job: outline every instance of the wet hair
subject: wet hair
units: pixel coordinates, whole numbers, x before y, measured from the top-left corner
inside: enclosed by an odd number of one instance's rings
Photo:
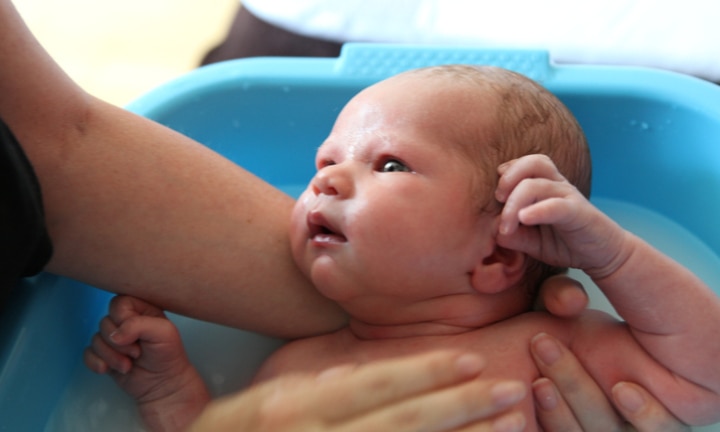
[[[484,212],[500,213],[503,205],[495,200],[494,194],[498,181],[497,167],[502,163],[531,154],[544,154],[552,160],[562,175],[584,195],[589,198],[591,183],[591,158],[586,138],[580,124],[566,106],[554,95],[535,81],[512,71],[492,66],[446,65],[414,70],[410,73],[448,80],[454,84],[479,89],[478,96],[483,102],[478,105],[479,109],[492,109],[492,127],[470,132],[470,138],[458,146],[469,160],[477,164],[479,175],[473,182],[473,193],[479,197],[479,209]],[[562,273],[568,269],[555,267],[533,260],[528,260],[525,279],[530,294],[534,296],[540,284],[549,276]]]

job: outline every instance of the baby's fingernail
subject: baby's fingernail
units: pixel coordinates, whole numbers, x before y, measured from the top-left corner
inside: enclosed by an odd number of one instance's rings
[[[498,173],[502,174],[503,173],[507,170],[511,163],[512,162],[508,161],[499,165],[497,169]]]
[[[133,359],[137,359],[140,357],[141,353],[139,346],[138,348],[132,349],[131,349],[129,354]]]
[[[516,412],[501,417],[497,419],[493,422],[492,429],[495,432],[519,432],[525,430],[526,422],[525,417],[522,413]]]
[[[556,341],[548,335],[544,333],[540,333],[533,338],[531,343],[534,352],[541,361],[547,366],[552,366],[556,361],[560,359],[562,352]]]
[[[124,362],[116,368],[113,368],[114,371],[120,374],[125,375],[130,371],[131,365],[127,363],[130,363],[128,362]]]
[[[615,385],[612,390],[615,399],[619,405],[627,411],[635,413],[642,409],[645,404],[645,399],[641,393],[630,384],[621,382]]]
[[[109,338],[112,342],[116,342],[117,343],[120,338],[120,335],[119,330],[115,330],[109,334]]]
[[[491,395],[496,407],[503,408],[513,405],[522,400],[526,395],[527,391],[525,386],[522,382],[515,381],[509,382],[502,382],[494,385],[491,389]]]

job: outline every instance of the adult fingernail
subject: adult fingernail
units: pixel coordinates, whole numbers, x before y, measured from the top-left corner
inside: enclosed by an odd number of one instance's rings
[[[345,364],[326,369],[321,372],[316,376],[316,380],[321,381],[335,378],[339,376],[345,375],[350,372],[357,368],[357,364]]]
[[[494,432],[519,432],[525,430],[526,423],[525,416],[521,413],[510,413],[512,414],[505,415],[499,418],[493,422],[492,428]]]
[[[482,371],[485,366],[485,362],[483,358],[477,355],[471,354],[464,354],[457,358],[455,363],[457,370],[464,376],[472,376],[476,375]]]
[[[497,408],[504,408],[515,404],[522,400],[526,395],[527,391],[525,386],[522,382],[516,381],[511,381],[507,382],[502,382],[494,385],[491,389],[491,396]]]
[[[531,345],[536,356],[547,366],[552,366],[556,361],[560,359],[562,352],[557,342],[550,336],[544,333],[540,333],[532,339]]]
[[[499,226],[498,231],[500,235],[506,235],[510,234],[511,228],[512,228],[511,223],[506,221],[502,221]]]
[[[545,411],[552,411],[558,406],[558,395],[551,381],[546,378],[541,378],[533,383],[533,388],[534,398],[539,407]]]
[[[620,382],[613,387],[612,392],[617,403],[625,410],[634,413],[640,411],[646,403],[644,396],[631,384]]]

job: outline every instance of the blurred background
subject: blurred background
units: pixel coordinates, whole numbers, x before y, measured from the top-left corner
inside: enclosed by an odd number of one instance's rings
[[[239,4],[236,0],[12,0],[30,28],[44,47],[70,76],[90,93],[110,103],[123,106],[149,90],[197,66],[205,53],[223,38]]]

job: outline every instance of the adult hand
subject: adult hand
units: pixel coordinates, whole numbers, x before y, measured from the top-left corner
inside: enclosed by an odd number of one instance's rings
[[[365,431],[390,430],[399,432],[420,430],[433,431],[522,431],[526,423],[522,413],[513,410],[513,406],[527,395],[525,387],[521,382],[507,381],[476,380],[484,365],[481,358],[474,355],[446,352],[435,353],[371,363],[359,366],[343,366],[326,371],[318,375],[288,375],[257,385],[242,393],[217,400],[210,405],[191,428],[191,432],[260,431]]]
[[[536,336],[531,343],[531,352],[543,377],[533,383],[533,391],[536,402],[538,421],[545,431],[623,431],[636,430],[642,432],[661,431],[690,431],[689,427],[683,424],[664,408],[652,395],[636,384],[624,382],[618,383],[612,388],[612,401],[622,416],[618,415],[604,393],[570,351],[553,337],[543,333]]]

